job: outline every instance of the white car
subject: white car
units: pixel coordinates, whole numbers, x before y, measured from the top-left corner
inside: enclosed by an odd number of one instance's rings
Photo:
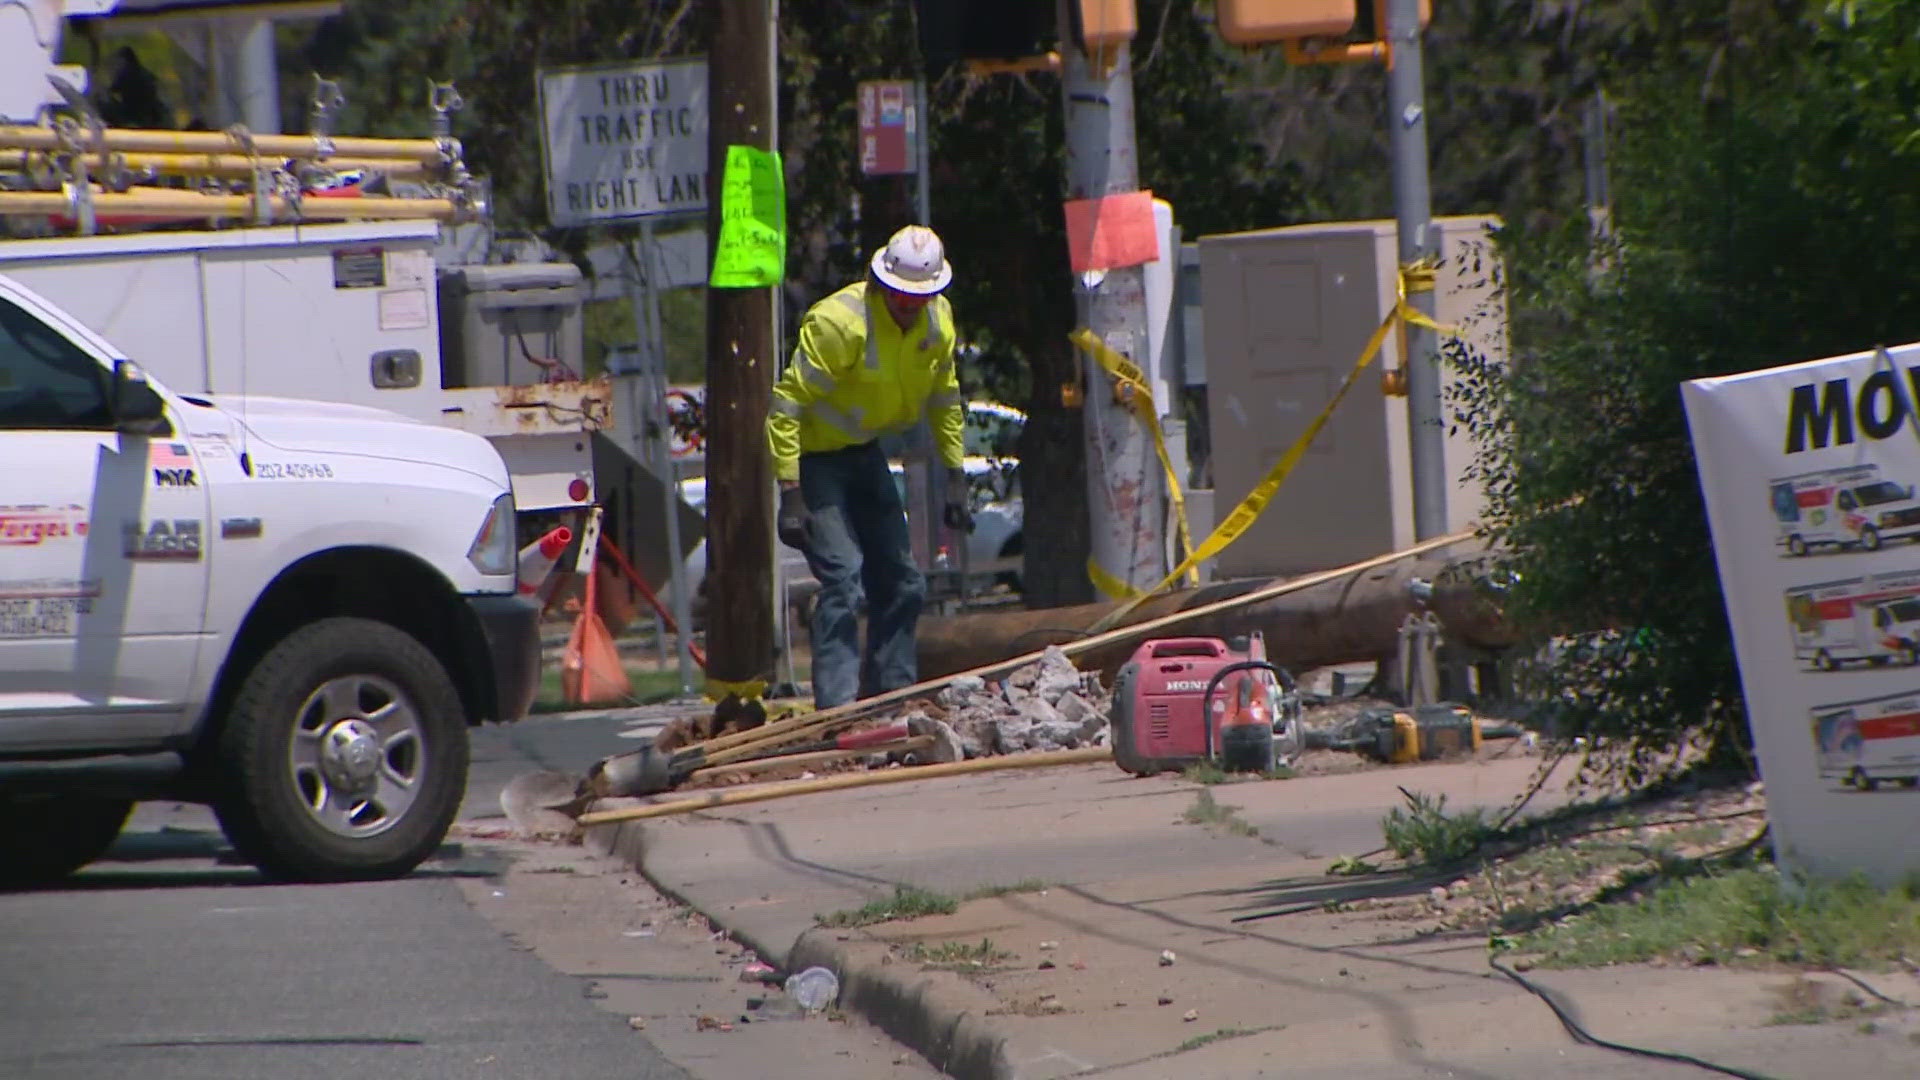
[[[273,876],[300,881],[404,875],[438,848],[466,792],[469,724],[523,717],[538,686],[537,607],[517,591],[514,504],[503,459],[484,438],[365,407],[263,398],[205,398],[171,393],[93,331],[0,275],[0,458],[10,465],[0,472],[0,885],[53,881],[103,854],[140,798],[207,802],[238,853]],[[282,342],[285,364],[302,362],[297,343]]]

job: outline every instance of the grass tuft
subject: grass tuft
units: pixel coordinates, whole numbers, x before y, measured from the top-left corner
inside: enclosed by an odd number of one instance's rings
[[[981,886],[969,891],[960,898],[965,901],[993,898],[1010,895],[1043,892],[1050,887],[1049,883],[1039,879],[1029,878],[1010,884]]]
[[[1473,855],[1494,833],[1482,807],[1454,815],[1446,812],[1446,795],[1431,796],[1401,788],[1407,807],[1393,807],[1381,823],[1386,844],[1399,858],[1414,864],[1439,867],[1458,863]]]
[[[1258,828],[1239,817],[1239,809],[1218,804],[1210,791],[1204,789],[1197,793],[1195,801],[1183,814],[1183,820],[1188,823],[1221,827],[1232,835],[1246,837],[1258,837]]]
[[[998,948],[990,939],[984,938],[976,944],[952,941],[930,944],[915,941],[903,950],[903,956],[910,962],[926,965],[959,968],[976,968],[1012,958],[1014,954]]]
[[[897,886],[892,897],[869,902],[858,909],[837,911],[826,915],[816,915],[816,921],[823,927],[860,927],[884,922],[950,914],[957,910],[959,901],[955,897],[911,886]]]

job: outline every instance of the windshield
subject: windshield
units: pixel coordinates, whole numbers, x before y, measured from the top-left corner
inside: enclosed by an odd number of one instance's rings
[[[1905,499],[1907,494],[1905,489],[1889,481],[1881,481],[1854,489],[1854,494],[1862,506],[1870,506]]]
[[[1920,621],[1920,599],[1906,599],[1883,605],[1883,609],[1895,622],[1909,622]]]

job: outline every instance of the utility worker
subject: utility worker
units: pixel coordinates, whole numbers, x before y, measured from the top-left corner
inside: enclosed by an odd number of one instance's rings
[[[925,597],[925,578],[914,562],[903,500],[879,440],[928,419],[945,473],[943,519],[950,528],[972,531],[963,461],[963,406],[954,364],[956,333],[950,304],[941,294],[953,276],[938,235],[917,224],[899,230],[871,259],[868,277],[815,302],[802,321],[792,361],[775,385],[767,429],[781,491],[777,518],[780,541],[803,552],[820,586],[810,622],[815,706],[824,709],[916,682],[915,628]],[[859,614],[863,596],[869,609],[864,654],[860,647]]]

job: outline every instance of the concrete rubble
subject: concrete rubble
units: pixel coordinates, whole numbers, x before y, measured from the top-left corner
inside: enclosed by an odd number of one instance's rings
[[[922,716],[951,731],[967,758],[1033,751],[1050,751],[1108,744],[1111,696],[1098,674],[1081,672],[1059,647],[1049,647],[1040,660],[1015,670],[1003,681],[990,683],[974,675],[955,679],[932,700],[918,703],[907,717]]]

